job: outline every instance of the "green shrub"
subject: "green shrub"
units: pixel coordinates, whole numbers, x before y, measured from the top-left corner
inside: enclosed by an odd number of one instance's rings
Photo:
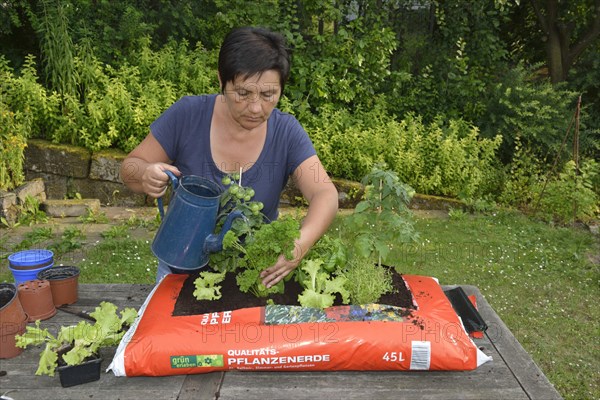
[[[502,204],[514,207],[524,210],[530,208],[535,198],[535,194],[532,188],[542,179],[545,168],[530,148],[523,145],[519,136],[515,138],[514,154],[512,162],[505,167],[506,177],[498,198],[499,202]]]
[[[27,144],[27,138],[31,137],[34,129],[41,129],[49,102],[44,89],[37,81],[37,76],[35,71],[33,57],[29,57],[25,66],[19,76],[14,75],[6,60],[0,55],[0,189],[9,190],[14,188],[23,183],[25,179],[23,172],[23,163],[25,159],[24,151]]]
[[[23,168],[24,154],[27,139],[33,136],[35,131],[39,131],[45,128],[50,123],[51,117],[58,109],[58,97],[54,94],[48,95],[45,89],[38,82],[37,73],[35,69],[35,61],[32,56],[28,57],[19,75],[14,74],[7,61],[0,55],[0,189],[10,190],[24,182]]]
[[[577,94],[559,85],[554,86],[548,81],[534,81],[533,72],[520,66],[509,70],[501,76],[501,81],[490,87],[486,95],[487,103],[485,104],[486,112],[478,119],[473,121],[481,128],[483,137],[491,137],[500,134],[505,138],[501,151],[501,156],[505,161],[509,160],[516,145],[515,140],[518,135],[523,145],[535,150],[538,156],[544,157],[548,154],[556,154],[559,150],[563,138],[574,113]]]
[[[36,69],[36,64],[35,57],[30,55],[26,59],[25,63],[18,74],[13,71],[2,57],[0,57],[0,93],[3,101],[13,113],[20,116],[25,123],[28,130],[28,137],[39,136],[42,132],[51,131],[53,127],[60,123],[60,97],[57,93],[48,91],[38,82],[39,78]]]
[[[446,125],[440,118],[427,126],[419,117],[409,114],[400,122],[393,120],[381,105],[370,110],[351,113],[346,110],[321,109],[319,115],[307,119],[307,128],[326,169],[334,176],[357,180],[368,174],[373,166],[383,162],[400,176],[402,181],[413,187],[419,193],[443,195],[466,198],[479,197],[496,189],[494,182],[498,181],[498,170],[495,153],[501,142],[500,135],[492,140],[480,138],[477,128],[461,120],[449,120]]]
[[[493,140],[480,138],[478,128],[462,120],[450,120],[446,126],[439,118],[425,127],[420,118],[409,114],[398,126],[400,133],[397,141],[389,143],[393,146],[392,153],[394,157],[392,164],[402,180],[416,189],[418,193],[437,194],[455,197],[468,198],[478,197],[488,192],[497,178],[495,160],[495,152],[503,139],[497,135]]]
[[[534,189],[539,202],[539,207],[537,211],[543,216],[561,224],[568,224],[577,221],[588,222],[596,217],[599,211],[599,197],[592,189],[592,180],[600,171],[600,165],[592,159],[582,162],[580,173],[577,173],[574,160],[566,163],[563,170],[556,179],[549,181],[545,186],[541,181]]]
[[[30,129],[26,121],[23,121],[22,114],[16,114],[10,111],[5,103],[0,102],[0,189],[7,190],[13,189],[23,183],[24,179],[23,169],[24,157],[24,150],[26,146],[26,139],[29,135]]]
[[[331,175],[359,181],[370,172],[373,165],[387,161],[384,157],[389,144],[394,138],[387,135],[397,135],[397,132],[389,132],[392,121],[379,106],[369,111],[353,113],[346,109],[334,109],[330,107],[323,107],[318,114],[306,119],[306,126],[317,151],[327,170]]]
[[[215,91],[217,79],[213,69],[214,55],[199,46],[189,50],[187,43],[170,43],[158,51],[153,51],[148,40],[140,40],[140,49],[132,55],[131,60],[136,60],[135,64],[124,63],[119,67],[104,65],[97,60],[88,44],[84,43],[80,46],[75,61],[75,70],[80,98],[67,95],[62,97],[63,104],[62,112],[55,116],[59,122],[53,125],[51,130],[45,134],[46,138],[56,142],[83,146],[93,151],[109,148],[119,148],[130,152],[148,133],[148,127],[159,115],[181,96],[189,94],[211,93]]]

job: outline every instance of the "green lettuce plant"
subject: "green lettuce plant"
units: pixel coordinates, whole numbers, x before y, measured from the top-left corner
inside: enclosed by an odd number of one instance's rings
[[[347,304],[350,300],[349,293],[345,288],[346,278],[342,276],[338,276],[332,277],[328,272],[323,269],[323,260],[307,260],[302,262],[301,269],[307,276],[301,282],[305,289],[298,297],[298,301],[302,306],[307,307],[319,308],[323,309],[332,306],[335,300],[336,293],[341,294],[343,303]]]
[[[205,271],[200,273],[198,278],[194,281],[195,289],[193,293],[194,297],[198,300],[217,300],[221,298],[221,287],[219,284],[225,279],[226,273],[225,271],[221,273],[212,272],[208,271]]]
[[[97,321],[93,324],[83,320],[77,324],[61,328],[57,336],[52,335],[48,330],[40,328],[40,320],[36,321],[35,326],[27,326],[25,334],[16,336],[16,346],[23,348],[32,345],[46,345],[40,356],[38,368],[35,374],[53,376],[58,364],[60,355],[65,365],[78,365],[88,358],[97,356],[99,348],[118,345],[125,332],[122,327],[131,325],[137,316],[137,311],[132,308],[124,308],[117,316],[117,306],[108,302],[103,302],[89,315]]]

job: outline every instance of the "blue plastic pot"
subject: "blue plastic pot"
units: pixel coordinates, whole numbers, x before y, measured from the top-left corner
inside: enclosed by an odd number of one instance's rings
[[[26,250],[11,254],[8,258],[9,262],[9,267],[14,277],[16,286],[23,282],[36,279],[39,272],[47,269],[53,267],[53,252],[49,250],[39,249],[35,249],[31,250]]]
[[[11,267],[18,269],[31,269],[40,268],[53,262],[53,252],[49,250],[41,249],[32,249],[17,252],[9,255],[8,259]]]
[[[12,273],[15,280],[15,286],[17,286],[21,283],[28,281],[37,279],[37,274],[40,272],[50,268],[54,265],[52,263],[48,265],[40,268],[34,269],[14,269],[11,267],[9,267]]]

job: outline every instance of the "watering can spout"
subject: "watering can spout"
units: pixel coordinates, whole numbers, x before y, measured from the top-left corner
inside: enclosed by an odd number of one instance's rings
[[[223,248],[223,239],[225,235],[231,228],[233,221],[238,218],[242,218],[245,222],[247,220],[243,213],[239,211],[233,211],[228,215],[226,220],[219,234],[210,234],[206,239],[204,243],[204,249],[205,253],[215,253],[221,251]]]

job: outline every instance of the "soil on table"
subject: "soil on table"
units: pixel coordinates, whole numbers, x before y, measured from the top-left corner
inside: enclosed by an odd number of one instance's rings
[[[292,279],[285,283],[285,292],[281,294],[275,294],[265,298],[258,298],[250,293],[244,293],[239,290],[236,281],[235,274],[229,273],[221,284],[222,297],[218,300],[197,300],[193,295],[195,288],[194,282],[198,277],[200,270],[189,275],[185,281],[176,302],[173,316],[201,315],[206,313],[228,311],[244,308],[266,306],[268,299],[272,299],[275,304],[282,305],[299,305],[298,296],[302,293],[303,289],[299,283]],[[396,272],[394,268],[390,268],[394,290],[394,292],[383,295],[377,303],[404,308],[408,310],[414,309],[413,299],[400,274]],[[343,305],[341,297],[337,296],[334,305]]]

